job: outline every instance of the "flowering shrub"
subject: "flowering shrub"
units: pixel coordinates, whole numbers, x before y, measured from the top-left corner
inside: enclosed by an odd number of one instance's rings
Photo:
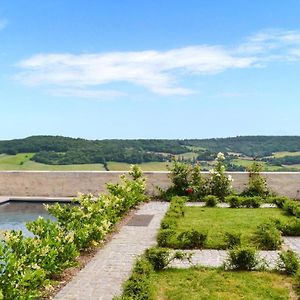
[[[41,218],[27,224],[27,228],[33,233],[35,237],[24,237],[21,231],[13,231],[4,233],[4,239],[0,244],[0,289],[4,299],[8,300],[23,299],[36,299],[41,297],[41,285],[45,288],[49,285],[51,276],[59,273],[67,267],[74,265],[75,259],[79,254],[79,250],[95,245],[103,240],[106,234],[112,230],[114,224],[130,209],[147,199],[145,193],[145,181],[139,168],[133,166],[128,176],[121,176],[121,184],[108,184],[109,194],[94,197],[90,195],[79,195],[75,205],[65,205],[57,204],[47,207],[48,211],[57,218],[57,222],[52,221]]]
[[[252,196],[250,197],[257,196],[264,197],[269,196],[270,192],[267,186],[266,179],[259,173],[261,172],[263,167],[260,163],[254,161],[250,167],[248,168],[249,176],[249,180],[248,187],[240,194],[243,196]]]
[[[177,162],[179,161],[174,160],[172,166],[169,168],[170,174],[169,176],[173,185],[165,191],[161,191],[161,197],[165,199],[170,200],[174,196],[188,196],[190,200],[195,200],[199,199],[207,194],[207,186],[205,178],[202,177],[201,172],[200,166],[197,164],[193,166],[183,163]]]
[[[232,191],[232,184],[233,180],[231,176],[227,176],[225,173],[225,167],[224,162],[225,158],[224,154],[220,152],[217,156],[216,161],[214,168],[210,170],[210,177],[209,181],[210,191],[211,194],[217,196],[219,199],[224,200],[226,196],[228,196]]]

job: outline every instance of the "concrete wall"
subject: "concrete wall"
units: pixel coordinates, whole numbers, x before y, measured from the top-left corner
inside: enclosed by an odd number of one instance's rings
[[[56,197],[64,197],[75,196],[78,192],[95,194],[105,191],[105,183],[110,182],[117,182],[120,175],[126,172],[85,171],[0,171],[0,196],[33,196]],[[268,186],[275,192],[281,195],[285,195],[294,198],[300,199],[300,172],[268,172],[262,173],[267,179]],[[167,172],[144,172],[147,178],[147,182],[148,192],[153,194],[157,191],[156,187],[167,188],[170,184]],[[236,190],[241,191],[247,186],[248,176],[247,172],[229,172],[232,176],[234,180],[233,185]]]

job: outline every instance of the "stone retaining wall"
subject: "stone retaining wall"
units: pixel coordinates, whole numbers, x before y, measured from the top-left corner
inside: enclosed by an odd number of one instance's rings
[[[105,191],[105,183],[110,182],[117,182],[120,175],[126,172],[88,171],[0,171],[0,196],[30,196],[59,197],[65,197],[74,196],[79,192],[96,194]],[[275,192],[281,195],[285,195],[294,198],[300,199],[300,172],[267,172],[262,174],[267,178],[268,186]],[[147,186],[149,194],[155,194],[157,191],[156,187],[166,188],[170,185],[170,181],[168,177],[168,172],[144,172],[147,178]],[[236,190],[242,191],[248,183],[248,173],[244,172],[228,172],[234,179],[233,185]]]

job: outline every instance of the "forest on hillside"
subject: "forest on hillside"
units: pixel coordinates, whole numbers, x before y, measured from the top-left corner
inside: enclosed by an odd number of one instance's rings
[[[130,163],[161,162],[170,161],[175,157],[185,161],[184,154],[192,151],[195,156],[186,160],[195,161],[210,161],[214,160],[217,153],[222,152],[226,153],[230,167],[230,160],[239,157],[249,157],[264,161],[274,165],[300,163],[300,155],[296,155],[288,157],[278,158],[272,157],[272,153],[283,151],[293,152],[300,151],[300,136],[242,136],[226,138],[200,139],[187,139],[183,140],[169,139],[147,139],[125,140],[116,139],[106,140],[90,140],[57,136],[32,136],[22,139],[17,139],[4,141],[0,141],[0,153],[13,155],[20,153],[34,153],[30,160],[37,162],[50,165],[58,165],[81,164],[100,163],[104,164],[108,161]],[[240,170],[241,168],[231,166],[231,169]]]

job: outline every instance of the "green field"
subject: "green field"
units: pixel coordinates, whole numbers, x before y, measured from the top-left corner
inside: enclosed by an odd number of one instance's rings
[[[233,159],[232,162],[233,164],[242,166],[246,168],[250,167],[252,165],[253,161],[253,160],[244,159],[240,158],[236,159]],[[261,163],[263,167],[263,171],[268,171],[273,172],[280,171],[284,171],[284,167],[280,166],[275,166],[267,164],[269,163],[263,162],[259,162]],[[292,166],[289,166],[289,168],[292,168]]]
[[[294,152],[283,151],[281,152],[274,152],[273,155],[275,158],[281,158],[287,156],[300,156],[300,151]]]
[[[167,167],[168,163],[164,162],[149,162],[147,163],[139,164],[143,171],[163,171],[167,170]],[[130,170],[130,168],[131,164],[119,162],[108,162],[107,165],[109,170],[112,171],[126,171]]]
[[[192,159],[196,159],[198,155],[197,153],[193,152],[185,152],[187,153],[178,154],[180,155],[175,155],[176,158],[179,159],[177,158],[182,158],[182,157],[187,160]]]
[[[216,300],[220,299],[225,300],[236,300],[243,299],[247,300],[286,299],[298,299],[294,289],[295,283],[293,278],[284,275],[268,272],[235,272],[223,271],[220,269],[191,268],[189,269],[168,269],[154,274],[151,283],[151,288],[153,292],[152,300]]]
[[[193,229],[208,233],[207,243],[206,243],[205,248],[212,249],[223,249],[225,242],[224,238],[226,232],[235,233],[241,233],[242,244],[257,246],[253,238],[258,225],[268,222],[272,217],[286,222],[289,218],[280,208],[267,208],[269,209],[259,208],[255,209],[251,208],[217,208],[195,207],[185,207],[185,216],[177,220],[176,232],[179,234],[181,232]],[[170,240],[170,245],[177,249],[177,242],[176,236]]]
[[[48,165],[31,161],[30,158],[35,154],[31,153],[11,155],[0,155],[0,170],[35,170],[56,171],[60,171],[93,170],[97,170],[101,171],[105,170],[103,164],[89,164],[67,165]]]

